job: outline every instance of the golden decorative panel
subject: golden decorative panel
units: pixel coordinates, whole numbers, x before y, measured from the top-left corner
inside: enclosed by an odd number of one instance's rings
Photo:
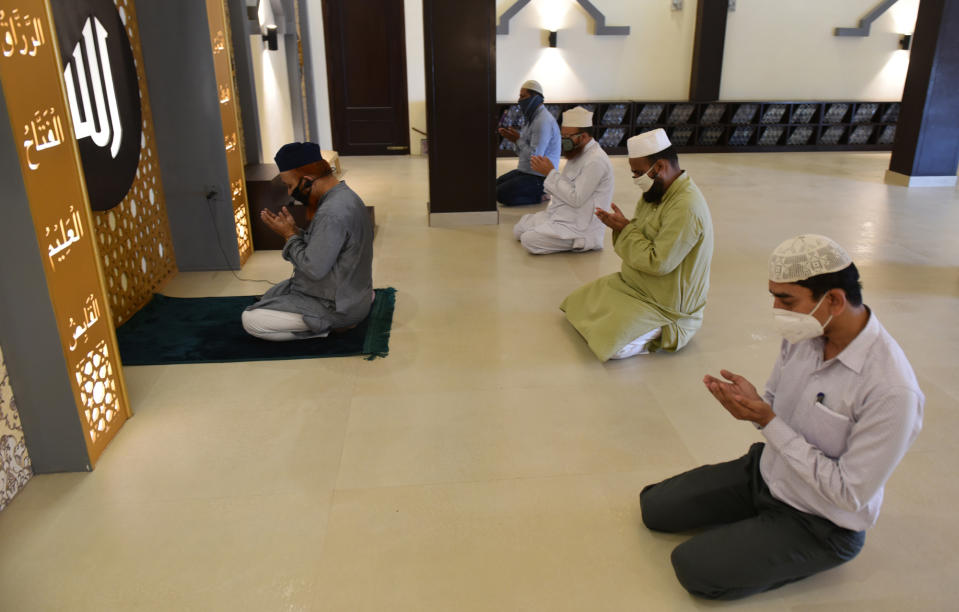
[[[109,359],[110,355],[106,342],[101,341],[93,350],[89,351],[75,367],[74,374],[80,390],[81,401],[84,407],[83,413],[85,429],[93,444],[105,433],[119,412],[119,398],[116,386],[116,379]]]
[[[48,289],[68,371],[77,374],[69,380],[82,425],[91,467],[125,420],[131,415],[118,359],[115,331],[109,308],[106,288],[93,228],[93,219],[68,100],[63,70],[48,3],[44,0],[0,0],[0,77],[14,134],[23,139],[18,151],[25,188],[41,253]],[[94,411],[105,416],[94,420]]]
[[[142,120],[140,158],[135,178],[128,194],[119,205],[108,211],[97,211],[93,213],[103,268],[107,276],[107,286],[114,323],[120,325],[146,304],[162,285],[176,274],[177,270],[156,149],[155,137],[135,8],[134,0],[114,0],[133,51],[140,93]]]
[[[2,510],[23,487],[32,476],[32,466],[25,442],[19,414],[1,350],[0,353],[0,510]]]
[[[220,102],[221,120],[224,136],[224,146],[228,168],[238,247],[241,265],[246,262],[253,251],[247,196],[244,188],[245,182],[245,158],[242,146],[240,126],[235,88],[232,49],[228,24],[227,10],[224,0],[207,0],[206,5],[213,55],[218,97]]]

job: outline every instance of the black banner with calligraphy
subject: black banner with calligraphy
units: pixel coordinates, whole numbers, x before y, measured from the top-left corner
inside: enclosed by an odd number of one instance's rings
[[[139,87],[132,49],[117,8],[112,0],[50,0],[61,55],[68,100],[92,209],[96,211],[108,210],[119,204],[126,196],[135,178],[140,155],[142,122]]]

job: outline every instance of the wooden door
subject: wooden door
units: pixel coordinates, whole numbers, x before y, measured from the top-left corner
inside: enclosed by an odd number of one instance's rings
[[[333,147],[342,155],[384,155],[409,153],[409,129],[403,0],[323,0],[323,11],[331,111]]]

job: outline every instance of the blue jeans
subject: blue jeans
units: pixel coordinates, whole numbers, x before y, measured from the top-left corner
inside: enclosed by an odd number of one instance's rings
[[[496,184],[497,200],[505,206],[511,206],[533,204],[537,204],[542,201],[544,177],[526,173],[517,170],[513,170],[497,178]]]
[[[759,462],[764,445],[757,442],[743,458],[721,464],[704,466],[644,488],[640,496],[643,521],[649,529],[670,533],[701,530],[673,550],[671,559],[678,580],[691,594],[708,599],[735,599],[775,588],[836,566],[855,557],[865,542],[865,531],[856,532],[838,526],[824,518],[805,513],[773,498],[760,473]]]

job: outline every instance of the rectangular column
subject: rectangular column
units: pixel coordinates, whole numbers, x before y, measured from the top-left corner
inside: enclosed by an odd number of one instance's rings
[[[707,102],[719,100],[727,19],[729,8],[728,0],[698,0],[697,5],[697,13],[691,74],[689,100]]]
[[[98,250],[87,185],[84,176],[49,4],[44,0],[0,0],[0,83],[4,95],[0,110],[9,122],[0,132],[0,178],[5,192],[0,235],[3,280],[0,284],[0,336],[9,353],[5,355],[17,396],[28,449],[36,472],[89,470],[131,413],[121,370],[114,327]],[[46,293],[38,285],[38,278],[45,281]]]
[[[8,112],[2,88],[0,88],[0,182],[3,186],[3,210],[0,225],[0,337],[5,351],[4,355],[17,402],[34,472],[86,471],[91,469],[58,332],[56,319],[46,282],[44,270],[17,155],[17,144],[6,117]]]
[[[247,225],[239,229],[234,204],[235,177],[230,174],[237,166],[227,156],[237,157],[242,144],[235,132],[223,125],[224,111],[219,89],[214,47],[220,48],[219,55],[232,51],[226,29],[218,23],[211,34],[206,2],[192,0],[136,0],[146,74],[153,110],[159,164],[167,197],[167,207],[178,267],[182,271],[240,269],[244,258],[240,248]],[[226,104],[232,105],[235,97],[231,86]]]
[[[885,182],[910,186],[950,186],[956,184],[959,161],[959,45],[955,42],[959,27],[959,2],[944,0],[921,0],[919,8],[893,152]]]
[[[495,148],[497,144],[495,94],[495,4],[486,0],[424,0],[423,6],[426,61],[427,118],[429,143],[430,191],[429,212],[431,225],[496,224],[498,220],[495,191]]]

